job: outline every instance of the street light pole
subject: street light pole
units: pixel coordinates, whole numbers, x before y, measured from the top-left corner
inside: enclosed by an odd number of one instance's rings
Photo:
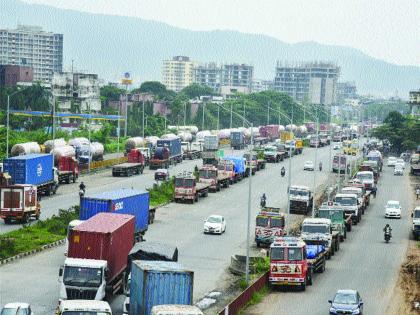
[[[230,129],[232,129],[232,123],[233,115],[232,102],[230,105]]]
[[[203,101],[203,105],[202,118],[202,130],[204,130],[204,126],[205,116],[204,118],[205,114],[205,104]]]
[[[124,137],[127,137],[128,121],[128,85],[126,85],[125,102],[125,122]]]
[[[184,128],[186,125],[186,102],[184,102]]]
[[[142,119],[143,135],[143,140],[145,136],[145,106],[144,101],[143,99],[142,106]]]
[[[269,106],[267,108],[267,125],[269,125],[270,117],[270,103]]]
[[[248,191],[248,201],[247,222],[246,253],[246,283],[248,286],[249,282],[249,267],[250,255],[249,251],[250,245],[250,229],[251,205],[252,183],[252,172],[250,172]],[[249,156],[248,160],[250,167],[251,165],[252,154],[253,144],[253,123],[251,123],[251,142]]]
[[[219,130],[219,125],[220,113],[220,109],[218,105],[217,108],[217,130]]]
[[[6,136],[6,158],[10,157],[9,156],[9,138],[10,120],[10,95],[8,95],[7,98],[7,111]]]
[[[317,159],[317,153],[319,145],[319,125],[318,114],[316,117],[316,133],[317,145],[315,149],[314,167],[313,186],[313,196],[315,195],[316,183],[316,175],[317,169],[316,171]],[[315,207],[315,202],[312,202],[312,217],[314,217],[315,213],[314,209]]]

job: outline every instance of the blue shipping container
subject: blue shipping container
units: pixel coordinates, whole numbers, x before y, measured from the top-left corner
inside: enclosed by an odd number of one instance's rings
[[[229,160],[233,162],[234,163],[234,167],[235,173],[242,174],[245,172],[245,163],[242,157],[232,156],[227,156],[222,159],[227,160]]]
[[[8,172],[11,177],[13,184],[23,184],[40,185],[49,182],[53,181],[54,177],[53,164],[53,154],[28,154],[30,155],[25,155],[13,157],[4,160],[3,165],[4,172]]]
[[[179,156],[181,153],[181,139],[179,138],[176,138],[172,139],[157,140],[157,147],[166,147],[169,149],[170,153],[170,157]]]
[[[175,262],[155,261],[143,261],[137,260],[132,262],[131,271],[130,298],[130,315],[150,315],[152,307],[156,305],[175,304],[191,305],[193,301],[193,284],[194,272],[184,269],[180,264]]]
[[[83,197],[80,202],[80,212],[79,216],[81,220],[86,220],[101,212],[112,212],[122,214],[129,214],[135,216],[136,223],[135,225],[136,233],[146,231],[148,227],[149,211],[149,193],[145,191],[130,189],[119,189],[112,191],[104,192],[90,196]]]

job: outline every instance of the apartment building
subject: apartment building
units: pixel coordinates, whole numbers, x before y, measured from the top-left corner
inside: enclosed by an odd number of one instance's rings
[[[51,84],[53,73],[62,71],[63,57],[63,35],[45,31],[41,27],[35,26],[18,25],[17,29],[0,29],[0,64],[5,65],[16,65],[29,67],[33,69],[33,80],[46,84]]]
[[[357,98],[357,90],[355,82],[338,82],[337,85],[337,100],[339,101],[343,101],[346,99],[352,99]]]
[[[218,65],[213,62],[202,65],[199,65],[194,68],[194,77],[193,81],[198,84],[207,86],[212,88],[216,91],[220,91],[219,90],[222,84],[222,74],[223,66]]]
[[[164,60],[163,65],[162,82],[166,87],[168,89],[178,92],[185,88],[193,83],[194,70],[195,64],[189,57],[183,56],[176,56],[169,60]]]
[[[222,81],[222,85],[226,87],[234,88],[238,88],[240,87],[248,93],[250,93],[252,89],[253,77],[254,73],[254,69],[252,65],[243,64],[239,64],[233,63],[235,64],[227,64],[223,65]]]

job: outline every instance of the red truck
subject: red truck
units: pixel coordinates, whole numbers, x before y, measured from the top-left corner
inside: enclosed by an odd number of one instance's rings
[[[205,183],[210,185],[210,190],[215,191],[220,191],[221,187],[228,188],[230,184],[230,181],[229,174],[223,171],[220,171],[219,169],[212,165],[203,165],[199,170],[199,182],[201,183]]]
[[[78,162],[74,157],[68,156],[61,156],[58,161],[58,179],[59,183],[65,183],[69,184],[71,182],[75,183],[77,180],[79,176],[79,166]]]
[[[136,174],[142,174],[144,170],[145,166],[145,158],[141,151],[138,149],[133,149],[127,154],[128,162],[112,166],[112,175],[113,177],[122,176],[128,176],[126,177]]]
[[[99,213],[80,224],[70,231],[69,240],[68,256],[65,260],[64,265],[60,269],[59,275],[60,279],[60,299],[65,300],[76,300],[80,299],[89,300],[103,300],[108,295],[115,294],[121,290],[127,271],[127,267],[128,255],[134,245],[135,217],[131,215],[111,213]]]
[[[208,183],[197,182],[196,178],[194,177],[192,173],[182,173],[175,176],[174,189],[174,198],[175,202],[189,201],[193,204],[194,202],[198,202],[199,197],[207,197],[209,192],[210,184]]]

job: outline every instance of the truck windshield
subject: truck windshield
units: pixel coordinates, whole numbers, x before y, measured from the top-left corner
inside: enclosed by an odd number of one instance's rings
[[[335,201],[339,204],[343,205],[344,206],[352,206],[357,205],[357,199],[353,197],[336,197]]]
[[[288,248],[288,260],[291,261],[298,261],[303,260],[302,249],[300,248]]]
[[[279,247],[273,247],[275,248],[271,248],[270,255],[271,260],[285,260],[285,248]]]
[[[215,178],[217,176],[217,172],[214,170],[200,170],[200,172],[199,173],[201,178]]]
[[[183,182],[184,182],[183,178],[176,178],[175,181],[175,186],[177,187],[181,187],[183,186]]]
[[[303,225],[302,228],[302,232],[309,233],[315,233],[328,234],[329,232],[328,226],[324,225]]]
[[[267,227],[268,225],[268,221],[269,221],[268,217],[257,217],[256,220],[256,226],[263,227]]]
[[[66,266],[64,272],[63,279],[64,285],[76,286],[95,287],[99,287],[102,282],[102,269],[98,268],[78,267]]]
[[[225,170],[225,165],[221,164],[218,165],[218,170],[223,170],[221,171]],[[201,177],[201,174],[200,175]]]
[[[184,182],[184,187],[188,187],[190,188],[194,186],[194,182],[193,179],[185,179]]]
[[[413,217],[416,218],[420,218],[420,210],[418,211],[414,211]]]
[[[280,228],[284,227],[284,221],[282,219],[278,218],[271,218],[271,224],[270,222],[271,227],[276,227]]]
[[[64,311],[64,312],[60,314],[65,315],[111,315],[111,313],[110,312],[94,311]]]
[[[364,181],[362,180],[373,180],[373,174],[363,173],[361,174],[359,173],[356,175],[357,179]]]
[[[308,196],[308,191],[294,189],[290,189],[290,195],[300,196],[304,196],[304,197]]]

